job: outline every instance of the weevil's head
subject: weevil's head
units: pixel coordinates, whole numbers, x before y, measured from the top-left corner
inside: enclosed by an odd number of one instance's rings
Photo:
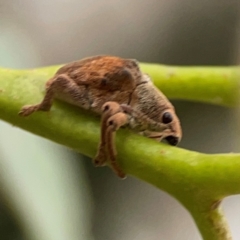
[[[154,85],[148,75],[143,75],[143,83],[136,88],[137,92],[137,103],[135,108],[143,113],[147,117],[156,122],[156,129],[153,129],[155,125],[152,124],[153,128],[148,130],[143,134],[151,138],[155,138],[157,140],[165,140],[169,144],[175,146],[179,143],[182,137],[182,130],[180,122],[174,107],[164,94],[157,88]]]
[[[179,119],[178,118],[174,110],[172,109],[168,109],[162,113],[159,117],[158,123],[163,124],[164,124],[164,130],[160,131],[146,131],[145,130],[144,135],[150,138],[154,139],[158,141],[162,141],[162,140],[173,146],[175,146],[181,141],[182,135],[182,130]]]

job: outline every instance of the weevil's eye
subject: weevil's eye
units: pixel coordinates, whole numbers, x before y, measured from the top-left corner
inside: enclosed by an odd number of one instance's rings
[[[168,124],[168,123],[172,122],[173,118],[171,113],[167,112],[165,112],[162,117],[162,121],[164,124]]]

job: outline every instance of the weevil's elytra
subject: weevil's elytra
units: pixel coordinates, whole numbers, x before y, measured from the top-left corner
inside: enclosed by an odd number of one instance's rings
[[[24,106],[18,114],[22,116],[27,116],[36,111],[49,111],[55,98],[94,112],[102,116],[101,123],[101,138],[97,154],[93,161],[96,166],[104,166],[108,160],[113,170],[119,177],[124,178],[125,175],[117,164],[116,157],[116,152],[114,140],[115,132],[121,127],[126,126],[143,135],[160,141],[164,138],[170,145],[176,145],[181,140],[182,134],[180,123],[173,106],[161,91],[156,88],[147,74],[142,73],[136,60],[132,59],[125,59],[113,56],[94,56],[70,63],[60,68],[52,78],[47,81],[46,86],[46,93],[41,103],[34,105]]]

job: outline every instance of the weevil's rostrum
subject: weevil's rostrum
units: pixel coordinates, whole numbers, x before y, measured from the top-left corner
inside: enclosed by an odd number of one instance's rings
[[[114,139],[115,132],[122,126],[127,126],[139,133],[145,136],[159,140],[165,139],[170,145],[176,145],[181,140],[182,134],[180,123],[173,106],[161,91],[154,86],[149,76],[141,72],[137,61],[133,59],[125,59],[113,56],[95,56],[67,64],[59,69],[56,73],[46,84],[46,93],[41,103],[34,105],[24,106],[19,113],[22,116],[27,116],[36,111],[49,111],[55,98],[62,100],[80,107],[94,112],[102,116],[101,123],[101,138],[97,154],[93,161],[96,166],[104,166],[108,160],[114,172],[120,177],[124,179],[125,175],[116,162],[116,153]]]

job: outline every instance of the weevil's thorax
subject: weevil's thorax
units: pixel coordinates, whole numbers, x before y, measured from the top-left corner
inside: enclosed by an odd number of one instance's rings
[[[164,94],[155,87],[150,79],[147,75],[143,75],[141,83],[137,86],[132,96],[132,98],[130,104],[134,109],[143,113],[153,120],[159,122],[160,122],[160,118],[163,112],[166,110],[174,111],[174,107],[173,106],[169,101]]]

